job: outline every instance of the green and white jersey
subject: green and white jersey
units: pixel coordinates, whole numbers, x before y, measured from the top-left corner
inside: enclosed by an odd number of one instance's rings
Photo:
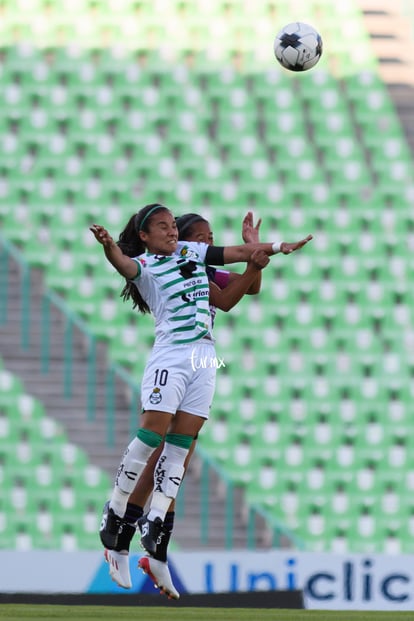
[[[148,305],[155,319],[155,345],[192,343],[204,337],[212,338],[211,317],[209,307],[209,284],[205,264],[205,257],[208,248],[207,244],[192,242],[178,242],[177,250],[172,256],[157,255],[146,253],[134,258],[138,266],[138,273],[133,282]]]

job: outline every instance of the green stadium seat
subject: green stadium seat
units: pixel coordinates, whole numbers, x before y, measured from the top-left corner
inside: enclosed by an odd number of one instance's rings
[[[410,484],[410,380],[414,364],[405,344],[412,320],[409,284],[414,264],[398,240],[411,238],[412,160],[397,114],[379,74],[355,3],[316,2],[306,8],[311,24],[316,10],[328,53],[314,70],[295,76],[276,65],[269,45],[275,17],[292,9],[287,0],[268,5],[248,5],[241,14],[236,3],[176,2],[165,5],[164,22],[175,28],[173,45],[165,46],[165,31],[150,2],[94,3],[94,20],[86,20],[78,3],[65,3],[65,11],[51,13],[41,34],[34,17],[46,17],[44,2],[8,3],[0,28],[4,46],[23,34],[31,45],[2,47],[0,132],[3,146],[0,167],[0,223],[6,238],[16,241],[31,264],[43,268],[47,286],[65,295],[70,308],[77,310],[100,339],[108,340],[110,358],[142,377],[143,355],[152,342],[152,326],[141,321],[137,331],[135,315],[117,299],[123,282],[105,265],[87,226],[100,220],[116,233],[138,205],[159,200],[178,212],[200,211],[212,221],[217,243],[240,243],[240,219],[249,208],[262,218],[261,239],[292,238],[314,232],[314,242],[294,257],[275,257],[264,272],[261,296],[244,300],[227,316],[219,312],[216,323],[217,347],[227,366],[219,371],[214,409],[217,414],[200,436],[201,445],[245,488],[247,501],[261,505],[303,537],[309,549],[376,552],[409,547],[410,508],[402,508]],[[12,530],[0,511],[0,546],[8,539],[18,547],[96,548],[96,522],[106,482],[98,476],[94,487],[77,485],[86,465],[85,456],[69,446],[59,430],[47,453],[41,451],[43,411],[25,398],[15,407],[13,387],[0,391],[0,437],[15,441],[25,476],[15,492],[20,522]],[[405,483],[396,489],[403,520],[391,513],[370,527],[370,511],[384,512],[378,499],[391,498],[382,470]],[[30,467],[40,495],[26,506],[44,521],[25,520],[24,493]],[[0,471],[10,468],[8,494],[15,477],[10,450],[0,443]],[[55,497],[62,517],[51,521],[40,502],[55,509]],[[85,47],[60,46],[74,35]],[[83,529],[73,521],[75,513],[84,515]],[[47,241],[49,265],[38,241]],[[233,333],[250,334],[236,342]],[[62,494],[56,494],[55,471]],[[9,380],[1,369],[0,384]],[[364,514],[364,496],[371,500]]]
[[[0,369],[1,398],[0,413],[0,435],[3,440],[0,444],[0,477],[3,492],[0,504],[0,548],[31,549],[55,549],[71,543],[62,541],[62,527],[58,528],[60,516],[65,515],[65,525],[78,522],[73,547],[80,549],[96,549],[100,543],[96,539],[96,532],[89,527],[94,519],[97,524],[100,515],[102,498],[107,496],[110,485],[107,475],[89,463],[86,453],[68,442],[60,425],[54,420],[47,417],[43,405],[25,392],[20,381],[1,364]],[[79,525],[79,512],[86,518]],[[96,505],[99,492],[99,507]]]

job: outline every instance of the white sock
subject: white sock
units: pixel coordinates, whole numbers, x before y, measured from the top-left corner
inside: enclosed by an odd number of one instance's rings
[[[184,462],[188,453],[187,449],[165,442],[164,448],[155,468],[154,473],[154,489],[149,511],[148,518],[151,521],[158,517],[163,521],[170,505],[172,499],[176,498],[184,475]]]
[[[150,509],[148,513],[148,520],[153,521],[158,517],[163,521],[171,503],[171,498],[167,497],[164,493],[160,492],[154,491],[152,496],[151,505]]]
[[[136,437],[128,445],[118,469],[114,486],[109,505],[118,516],[123,517],[125,513],[129,497],[135,487],[136,482],[139,478],[150,456],[155,448],[146,444]]]

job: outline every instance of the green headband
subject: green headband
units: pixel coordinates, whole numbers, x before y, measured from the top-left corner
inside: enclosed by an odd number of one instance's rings
[[[139,225],[139,229],[143,229],[142,228],[146,220],[158,209],[167,209],[162,205],[156,205],[150,209],[146,214],[142,220]]]

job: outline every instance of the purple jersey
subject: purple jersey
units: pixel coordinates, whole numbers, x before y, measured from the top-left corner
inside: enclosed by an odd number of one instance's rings
[[[228,271],[222,270],[209,266],[207,266],[206,270],[208,279],[215,283],[220,289],[224,289],[229,283],[230,278],[230,274]],[[210,311],[212,327],[213,327],[217,310],[215,306],[210,305]]]

